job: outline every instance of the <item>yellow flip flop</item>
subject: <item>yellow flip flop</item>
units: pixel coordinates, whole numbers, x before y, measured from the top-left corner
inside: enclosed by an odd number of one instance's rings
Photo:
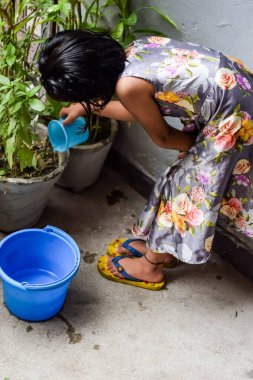
[[[145,243],[145,240],[137,238],[128,239],[124,238],[119,238],[110,242],[107,248],[107,255],[110,256],[116,257],[122,254],[118,252],[117,253],[117,249],[120,245],[129,251],[135,257],[142,257],[143,255],[135,248],[129,244],[135,241],[144,241]],[[176,267],[179,263],[179,261],[175,256],[174,258],[171,262],[171,263],[164,264],[164,268],[172,268]]]
[[[141,280],[139,280],[129,275],[124,269],[118,262],[121,259],[128,257],[132,258],[134,260],[135,258],[131,255],[132,256],[127,255],[123,255],[114,257],[112,260],[113,263],[117,269],[119,273],[125,277],[124,279],[118,277],[114,275],[109,271],[108,266],[108,259],[109,259],[108,255],[104,255],[100,256],[97,266],[99,273],[105,278],[109,280],[121,283],[138,287],[150,290],[157,291],[162,289],[165,284],[165,282],[164,281],[157,283],[145,282]]]

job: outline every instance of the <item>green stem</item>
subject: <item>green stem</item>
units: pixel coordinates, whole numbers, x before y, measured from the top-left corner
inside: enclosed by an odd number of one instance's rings
[[[82,16],[81,3],[78,3],[77,5],[78,21],[78,26],[79,30],[81,28],[82,20]]]
[[[27,19],[29,22],[28,18],[36,12],[36,10],[33,10],[30,14],[25,17],[18,22],[13,25],[13,28],[17,27],[17,26]]]
[[[10,32],[13,27],[12,21],[8,14],[6,9],[5,8],[1,8],[0,6],[0,12],[2,15],[3,19],[5,19],[7,24],[7,31]]]
[[[27,62],[29,66],[29,55],[29,54],[31,46],[31,39],[33,39],[34,34],[36,26],[37,19],[36,15],[33,20],[32,26],[30,30],[30,35],[29,42],[26,49],[25,58],[25,62]]]

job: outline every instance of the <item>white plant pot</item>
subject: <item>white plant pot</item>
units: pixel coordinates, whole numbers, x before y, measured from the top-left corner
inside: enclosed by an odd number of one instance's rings
[[[34,226],[39,219],[47,203],[50,194],[55,184],[62,174],[67,164],[69,156],[69,150],[67,153],[58,153],[58,167],[50,173],[46,175],[27,179],[21,178],[16,178],[0,177],[0,230],[4,232],[12,232],[17,230]],[[47,127],[41,124],[37,124],[36,130],[41,139],[43,140],[47,138]]]
[[[57,168],[53,171],[45,176],[30,178],[31,179],[14,178],[0,177],[0,230],[4,232],[11,232],[20,229],[32,227],[39,219],[45,207],[52,189],[62,173],[67,163],[68,157],[68,153],[60,154],[59,155],[59,163]]]
[[[97,143],[88,145],[79,145],[74,147],[70,149],[70,154],[69,161],[65,170],[58,182],[58,185],[65,188],[70,189],[75,192],[80,192],[89,186],[95,183],[99,177],[102,168],[105,160],[113,142],[115,136],[118,129],[118,124],[116,120],[111,120],[111,132],[109,137]]]

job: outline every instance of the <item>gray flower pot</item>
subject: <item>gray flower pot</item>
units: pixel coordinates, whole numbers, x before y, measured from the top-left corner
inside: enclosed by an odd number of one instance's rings
[[[111,120],[111,132],[109,137],[97,143],[88,145],[79,145],[74,147],[70,149],[70,156],[68,164],[63,174],[59,180],[58,185],[65,188],[70,189],[75,192],[80,192],[89,186],[96,182],[99,177],[102,168],[105,160],[113,142],[115,136],[118,129],[118,124],[116,120]]]
[[[36,224],[40,217],[47,203],[50,193],[63,171],[67,164],[68,154],[64,153],[65,154],[59,154],[59,165],[54,171],[44,176],[29,179],[13,178],[0,178],[0,230],[4,232],[10,232],[25,228],[29,228]]]
[[[39,219],[46,205],[51,191],[63,172],[68,162],[69,152],[58,154],[58,167],[50,173],[44,176],[31,178],[29,179],[0,177],[0,230],[4,232],[12,232],[20,229],[33,227]],[[42,140],[47,138],[47,128],[41,124],[36,124],[36,131]]]

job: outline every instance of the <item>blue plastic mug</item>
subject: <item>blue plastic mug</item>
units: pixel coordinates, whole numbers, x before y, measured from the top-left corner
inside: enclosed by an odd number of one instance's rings
[[[53,120],[49,122],[48,127],[48,134],[49,140],[52,146],[54,151],[63,152],[76,145],[78,145],[87,141],[89,136],[89,131],[87,127],[84,133],[81,132],[81,130],[86,124],[85,118],[78,117],[74,122],[65,126],[62,124],[64,117],[59,120]]]

